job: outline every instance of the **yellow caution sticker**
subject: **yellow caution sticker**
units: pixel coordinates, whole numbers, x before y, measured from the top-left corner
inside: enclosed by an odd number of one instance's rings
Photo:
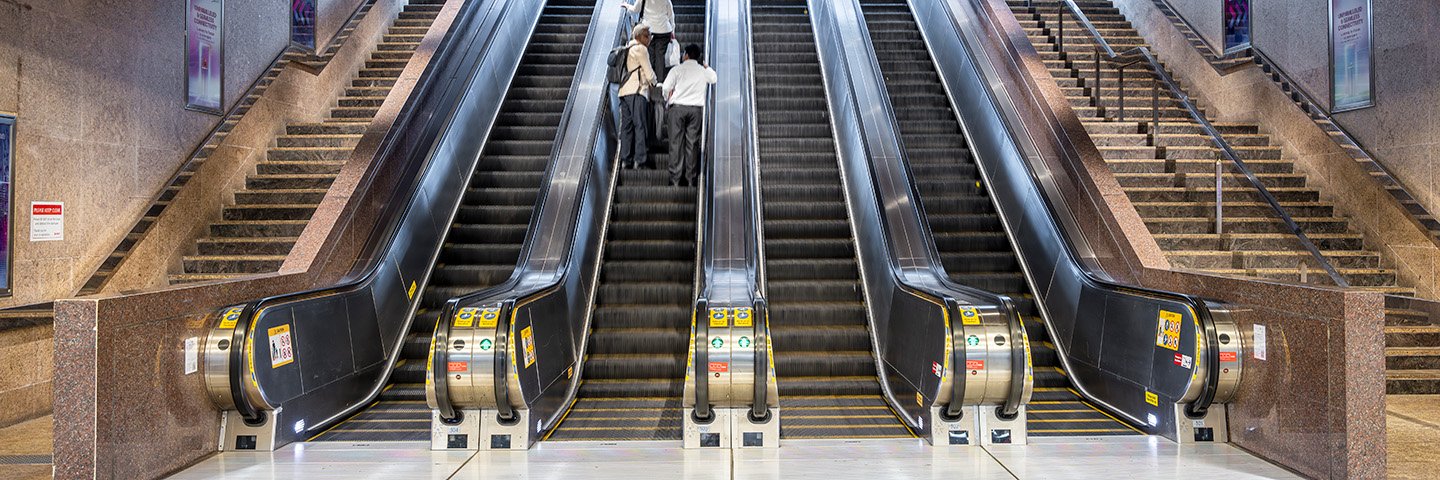
[[[416,282],[412,281],[412,282],[407,291],[407,298],[413,299],[414,294],[417,288]]]
[[[1146,390],[1145,395],[1146,404],[1147,403],[1153,406],[1158,406],[1158,396],[1154,393],[1147,391]]]
[[[729,326],[729,309],[722,307],[710,308],[710,313],[709,326],[713,328],[721,328]]]
[[[959,311],[963,325],[980,325],[980,316],[978,311],[979,310],[972,306],[967,306],[963,307],[959,307]]]
[[[1178,352],[1180,336],[1182,315],[1178,313],[1161,310],[1159,314],[1158,325],[1157,346],[1163,347]]]
[[[295,357],[294,354],[293,341],[289,325],[288,324],[271,328],[267,330],[271,358],[272,368],[277,368],[293,362]]]
[[[478,312],[477,308],[468,308],[461,308],[456,314],[453,326],[457,328],[471,328],[474,324],[475,318]]]
[[[243,311],[243,307],[232,307],[225,312],[220,323],[219,328],[233,328],[236,326],[239,317]]]
[[[752,317],[752,309],[747,307],[745,308],[737,308],[733,310],[734,325],[738,327],[751,327],[753,322]]]
[[[481,310],[477,321],[477,328],[495,328],[497,324],[500,311],[499,307],[493,307],[491,308],[486,308]]]
[[[916,399],[917,405],[923,406],[923,396],[918,391],[916,394]]]
[[[525,364],[524,366],[527,368],[533,365],[536,361],[535,350],[535,345],[532,334],[532,327],[526,326],[521,332],[521,337],[523,348]]]

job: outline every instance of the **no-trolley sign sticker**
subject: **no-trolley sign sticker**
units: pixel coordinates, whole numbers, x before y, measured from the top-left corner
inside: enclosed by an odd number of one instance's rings
[[[268,329],[268,338],[271,356],[272,368],[277,368],[293,362],[294,358],[293,344],[289,326],[288,324]]]
[[[978,314],[978,310],[974,307],[959,307],[959,310],[963,325],[980,325],[980,318]]]

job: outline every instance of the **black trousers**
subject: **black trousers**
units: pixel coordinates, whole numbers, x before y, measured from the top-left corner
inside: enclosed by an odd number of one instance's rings
[[[703,119],[703,111],[701,107],[674,105],[669,107],[666,114],[669,132],[670,151],[669,170],[671,183],[695,186],[698,181],[700,154],[700,136]]]
[[[622,167],[644,166],[648,164],[648,148],[647,143],[648,121],[650,113],[648,100],[644,94],[634,94],[620,97],[620,163]]]
[[[648,47],[649,56],[652,63],[652,69],[656,76],[656,84],[663,82],[668,72],[668,68],[665,63],[665,53],[669,44],[673,38],[673,32],[667,33],[656,33],[652,34],[652,40]]]

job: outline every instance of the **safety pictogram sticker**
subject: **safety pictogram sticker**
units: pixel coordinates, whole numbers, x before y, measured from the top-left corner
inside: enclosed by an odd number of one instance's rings
[[[959,310],[963,325],[980,325],[980,317],[978,311],[975,307],[959,307]]]
[[[721,328],[730,326],[728,317],[730,309],[722,307],[710,308],[710,313],[709,326],[713,328]]]
[[[243,311],[243,307],[232,307],[226,311],[218,328],[233,328],[236,326],[239,317]]]
[[[734,325],[738,327],[752,327],[752,308],[735,308],[733,311]]]
[[[1182,315],[1178,313],[1161,310],[1159,314],[1157,345],[1175,351],[1179,351],[1179,340],[1180,336]]]
[[[479,309],[467,307],[468,308],[461,308],[456,314],[453,326],[459,328],[468,328],[474,326],[474,320]]]
[[[267,333],[270,348],[272,368],[277,368],[288,364],[294,362],[294,352],[292,338],[289,326],[288,324],[268,329]]]

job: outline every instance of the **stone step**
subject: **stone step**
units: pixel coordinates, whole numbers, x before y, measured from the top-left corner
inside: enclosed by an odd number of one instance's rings
[[[276,138],[277,147],[340,147],[353,148],[359,141],[362,135],[358,134],[306,134],[304,135],[285,135]]]
[[[387,97],[381,96],[346,96],[339,99],[338,106],[343,107],[380,107],[384,102]]]
[[[1145,218],[1144,222],[1153,234],[1212,234],[1215,228],[1214,220],[1209,218]],[[1225,233],[1293,233],[1283,222],[1275,218],[1255,217],[1226,217],[1223,222]],[[1298,226],[1308,235],[1312,233],[1348,233],[1348,220],[1344,218],[1330,217],[1292,217]]]
[[[302,204],[267,204],[252,205],[234,205],[223,208],[222,218],[227,221],[256,221],[279,220],[308,220],[313,214],[318,205]]]
[[[1160,218],[1173,217],[1214,219],[1215,213],[1215,202],[1136,202],[1132,203],[1140,215],[1145,218]],[[1277,216],[1269,203],[1263,202],[1233,202],[1222,205],[1222,216],[1227,217],[1273,217]],[[1311,217],[1334,217],[1334,205],[1322,202],[1282,202],[1281,206],[1290,216]]]
[[[257,173],[263,175],[294,175],[317,174],[337,175],[346,163],[342,162],[267,162],[257,163]]]
[[[1279,249],[1298,250],[1303,248],[1298,239],[1291,233],[1228,233],[1224,234],[1158,234],[1152,235],[1162,250],[1260,251]],[[1363,235],[1347,233],[1313,234],[1307,232],[1307,236],[1320,250],[1360,250],[1364,248]]]
[[[285,255],[229,255],[207,256],[196,255],[181,257],[185,273],[198,274],[212,274],[216,273],[227,274],[252,274],[278,271],[285,259]]]
[[[360,135],[364,133],[368,125],[368,122],[325,122],[323,123],[295,123],[287,124],[286,129],[286,135]]]
[[[1404,347],[1387,346],[1385,350],[1385,362],[1387,371],[1404,370],[1419,370],[1440,369],[1440,347],[1420,347],[1416,346]]]
[[[1173,266],[1195,269],[1251,269],[1298,268],[1302,263],[1312,270],[1321,268],[1319,261],[1307,251],[1195,251],[1171,250],[1166,252],[1166,256]],[[1379,254],[1374,252],[1358,251],[1328,251],[1322,253],[1335,269],[1377,269],[1381,267]]]
[[[1227,276],[1258,278],[1290,283],[1305,283],[1317,285],[1334,285],[1327,273],[1315,267],[1304,271],[1297,268],[1274,268],[1272,269],[1198,269],[1204,271]],[[1414,291],[1410,288],[1393,286],[1396,278],[1395,271],[1386,269],[1336,269],[1352,287],[1388,292],[1401,291]],[[1301,282],[1303,276],[1305,281]]]
[[[1203,187],[1184,188],[1180,187],[1129,187],[1124,190],[1132,202],[1198,202],[1215,201],[1215,192],[1213,185],[1213,175],[1210,183]],[[1278,202],[1319,202],[1319,192],[1309,188],[1266,187]],[[1240,201],[1255,202],[1264,202],[1258,191],[1248,186],[1243,188],[1237,187],[1226,187],[1222,194],[1224,203]]]
[[[1385,345],[1389,347],[1440,347],[1440,326],[1428,324],[1421,325],[1387,325],[1384,329],[1386,338]]]
[[[1221,150],[1213,147],[1203,146],[1199,147],[1195,146],[1096,146],[1107,160],[1157,159],[1162,158],[1174,160],[1189,160],[1202,159],[1211,161],[1221,154]],[[1231,145],[1231,149],[1241,161],[1254,160],[1280,160],[1282,150],[1278,147],[1269,147],[1235,146]],[[1226,164],[1232,164],[1227,159]]]
[[[266,161],[285,162],[304,162],[308,161],[325,162],[346,161],[353,150],[353,146],[316,146],[314,147],[273,147],[267,150]]]
[[[221,221],[211,224],[210,233],[211,237],[227,237],[236,238],[259,237],[299,237],[307,224],[308,220],[276,220],[274,221]]]
[[[335,175],[325,174],[301,174],[279,175],[265,175],[257,174],[248,176],[246,180],[246,189],[253,190],[276,189],[309,189],[328,188],[333,182]]]
[[[318,205],[323,199],[328,190],[321,188],[314,189],[279,189],[257,190],[240,190],[235,193],[236,204],[309,204]]]
[[[215,238],[203,238],[197,241],[197,251],[199,255],[213,256],[218,255],[287,255],[298,238],[294,237],[240,238]]]
[[[1185,158],[1155,159],[1106,159],[1111,171],[1117,173],[1168,173],[1209,174],[1212,179],[1216,161],[1212,157],[1199,159]],[[1259,174],[1293,174],[1293,165],[1290,161],[1280,160],[1246,159],[1245,163],[1252,172]],[[1236,173],[1236,165],[1227,161],[1221,164],[1222,172]]]
[[[1119,184],[1127,190],[1132,187],[1145,188],[1193,188],[1214,187],[1215,182],[1214,173],[1118,173],[1114,175]],[[1258,173],[1254,174],[1267,189],[1280,188],[1305,188],[1306,178],[1301,174]],[[1237,174],[1228,173],[1221,176],[1223,188],[1240,188],[1249,189],[1253,188],[1247,177]]]
[[[1440,370],[1398,370],[1396,371],[1387,371],[1385,375],[1386,379],[1386,394],[1440,394]]]

